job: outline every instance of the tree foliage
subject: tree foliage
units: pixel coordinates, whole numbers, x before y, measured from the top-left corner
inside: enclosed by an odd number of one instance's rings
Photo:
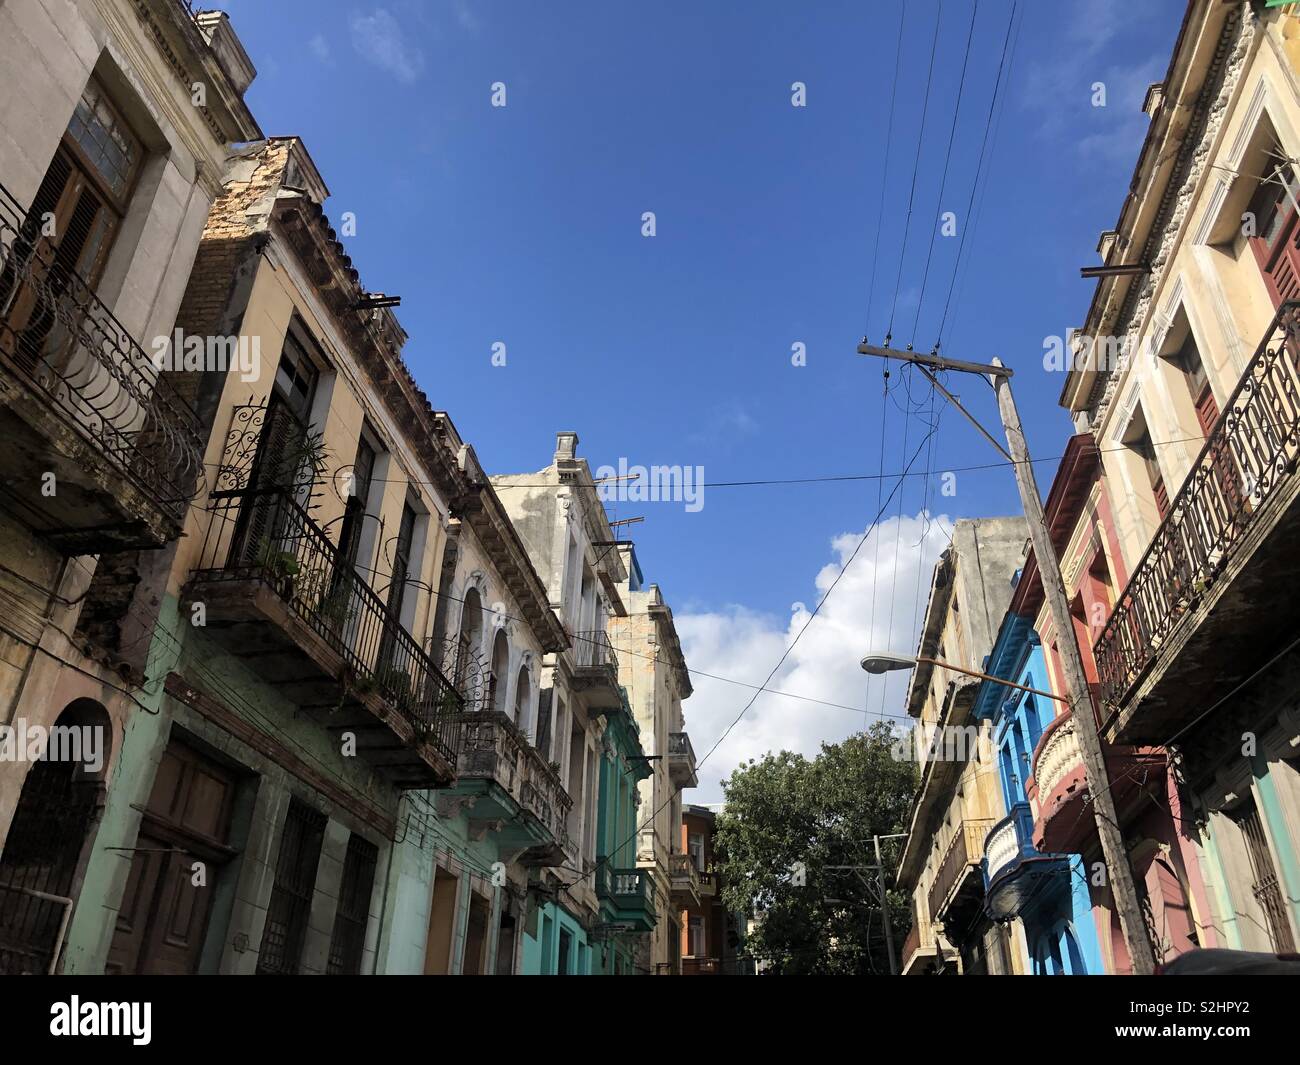
[[[896,740],[888,724],[882,722],[838,744],[825,744],[814,760],[785,751],[741,764],[723,784],[727,804],[718,819],[716,840],[727,908],[757,917],[746,951],[771,974],[868,974],[889,972],[875,872],[865,867],[874,863],[873,835],[904,833],[916,785],[915,763],[897,760],[890,754]],[[896,957],[910,925],[910,899],[891,889],[889,902]],[[901,850],[901,839],[880,844],[887,884],[892,884]]]

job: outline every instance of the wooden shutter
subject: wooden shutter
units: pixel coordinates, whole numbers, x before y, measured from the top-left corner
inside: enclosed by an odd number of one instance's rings
[[[1300,298],[1300,231],[1296,212],[1286,189],[1275,181],[1271,185],[1262,182],[1255,202],[1262,208],[1255,213],[1259,222],[1259,233],[1250,239],[1250,245],[1259,265],[1275,307],[1289,300]],[[1288,182],[1295,181],[1288,172],[1286,178]]]

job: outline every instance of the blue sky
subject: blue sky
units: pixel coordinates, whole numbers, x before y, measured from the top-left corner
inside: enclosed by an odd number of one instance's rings
[[[1012,2],[981,1],[964,85],[958,95],[971,0],[944,3],[906,254],[900,259],[938,0],[909,0],[874,288],[871,283],[900,2],[592,3],[234,0],[224,5],[259,71],[247,97],[267,134],[302,136],[331,190],[327,214],[356,213],[358,233],[345,241],[368,289],[401,294],[407,360],[436,407],[446,409],[492,473],[537,469],[549,463],[556,429],[576,429],[590,463],[702,465],[708,482],[898,472],[925,430],[922,419],[882,403],[881,364],[854,354],[863,334],[882,341],[895,295],[894,344],[933,347],[963,230],[969,227],[941,349],[957,359],[1001,358],[1017,369],[1017,395],[1036,456],[1059,456],[1071,426],[1057,404],[1062,378],[1042,368],[1043,341],[1082,323],[1091,289],[1077,270],[1096,261],[1097,235],[1115,222],[1147,122],[1139,107],[1147,84],[1162,79],[1184,6],[1176,0],[1023,3],[975,210],[966,209]],[[704,508],[692,514],[680,503],[617,503],[616,517],[645,516],[634,532],[643,569],[675,607],[691,667],[759,685],[878,512],[874,481],[705,489]],[[870,642],[910,650],[925,572],[946,542],[946,519],[1019,510],[1008,470],[957,472],[954,495],[942,496],[942,472],[997,459],[953,410],[946,411],[928,456],[932,477],[910,477],[773,684],[847,709],[764,694],[703,770],[699,802],[718,799],[717,781],[741,759],[781,745],[815,753],[817,740],[844,737],[871,716],[901,709],[901,683],[869,693],[855,660]],[[685,710],[697,753],[702,757],[753,693],[703,676]],[[961,390],[996,425],[987,388],[968,381]],[[945,152],[957,99],[961,107],[942,201]],[[958,237],[937,235],[942,211],[957,214]],[[792,107],[792,83],[806,85],[806,107]],[[505,83],[506,107],[491,106],[494,82]],[[641,235],[645,211],[655,212],[656,235]],[[1106,107],[1093,106],[1094,83],[1105,84]],[[791,365],[794,344],[805,345],[806,366]],[[495,343],[505,344],[506,366],[492,366]],[[931,266],[917,313],[932,232]],[[1038,469],[1044,493],[1053,468]]]

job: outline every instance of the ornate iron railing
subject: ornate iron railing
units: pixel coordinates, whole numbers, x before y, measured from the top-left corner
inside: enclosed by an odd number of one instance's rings
[[[687,759],[694,765],[695,757],[689,734],[684,732],[675,732],[668,735],[668,756],[675,758],[679,757]]]
[[[1237,544],[1246,535],[1262,506],[1294,471],[1300,450],[1300,302],[1283,303],[1209,436],[1149,546],[1131,576],[1094,647],[1102,704],[1110,711],[1118,710],[1167,640],[1219,576]]]
[[[80,275],[58,260],[49,241],[42,234],[42,219],[29,217],[9,191],[0,184],[0,355],[6,368],[22,380],[125,476],[135,481],[173,521],[180,521],[202,471],[202,434],[194,411]]]
[[[929,911],[932,920],[940,920],[942,910],[954,892],[963,876],[968,870],[979,867],[983,856],[983,846],[985,838],[993,825],[992,819],[968,819],[961,822],[950,842],[929,889],[928,897]]]
[[[331,539],[287,489],[274,487],[222,493],[211,501],[212,521],[202,565],[191,574],[194,581],[257,579],[269,585],[297,617],[311,627],[343,660],[351,674],[350,686],[360,694],[377,691],[409,723],[418,738],[430,743],[455,765],[460,733],[457,716],[463,709],[463,699],[379,595],[360,577],[352,560],[342,557]]]
[[[617,674],[618,664],[617,656],[606,632],[601,630],[595,630],[576,633],[573,638],[576,664],[581,668],[610,668]]]

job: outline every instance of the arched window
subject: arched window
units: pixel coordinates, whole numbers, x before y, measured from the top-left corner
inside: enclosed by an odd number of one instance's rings
[[[68,705],[56,720],[43,756],[32,764],[26,776],[0,860],[0,974],[51,972],[56,967],[78,882],[82,876],[87,841],[101,802],[112,738],[112,723],[102,704],[82,698]]]
[[[470,692],[470,688],[478,689],[481,685],[480,645],[483,625],[483,613],[480,594],[477,588],[471,586],[465,593],[457,639],[451,651],[453,682],[457,690],[468,696],[474,696],[477,692]]]
[[[498,630],[494,639],[491,666],[491,677],[490,681],[491,695],[490,705],[492,710],[503,713],[507,712],[507,699],[509,656],[509,644],[504,630]]]
[[[527,735],[531,726],[530,715],[531,693],[530,677],[527,668],[521,666],[518,672],[515,695],[513,719],[522,732]]]

